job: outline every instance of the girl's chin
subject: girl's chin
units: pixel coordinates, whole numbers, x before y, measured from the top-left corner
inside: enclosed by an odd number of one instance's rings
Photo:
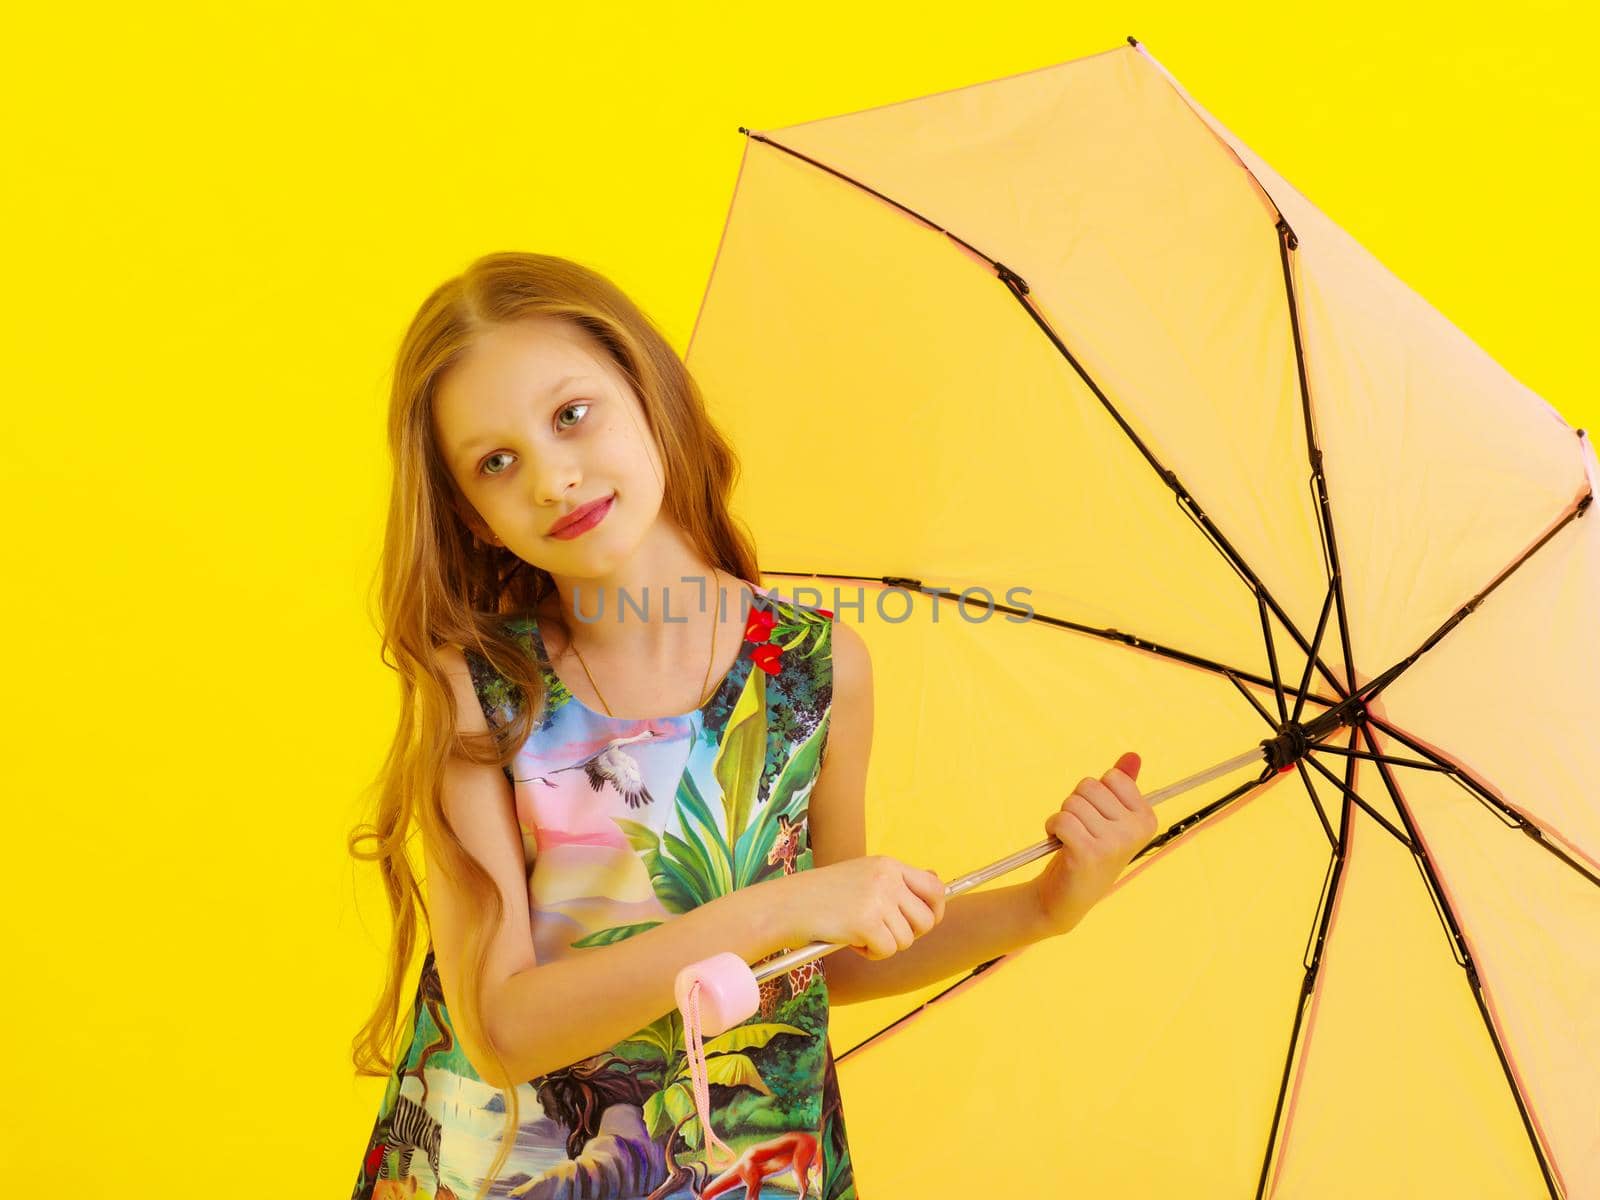
[[[557,542],[565,548],[560,557],[563,561],[562,572],[576,579],[608,577],[625,564],[637,549],[637,540],[619,536],[623,531],[605,528],[611,524],[609,513],[607,520],[567,543]]]

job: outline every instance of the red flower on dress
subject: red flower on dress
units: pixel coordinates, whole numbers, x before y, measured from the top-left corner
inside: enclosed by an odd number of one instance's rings
[[[752,609],[749,615],[745,629],[745,640],[761,643],[767,642],[772,628],[775,622],[774,614],[770,610],[762,609]]]
[[[777,645],[769,642],[758,647],[751,655],[755,664],[770,675],[776,675],[781,669],[782,648]]]
[[[823,616],[832,619],[834,615],[831,611],[819,608],[817,611]]]

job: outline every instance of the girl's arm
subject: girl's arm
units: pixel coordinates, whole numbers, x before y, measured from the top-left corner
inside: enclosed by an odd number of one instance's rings
[[[519,971],[500,982],[493,1004],[497,1042],[516,1080],[529,1080],[607,1049],[676,1008],[674,981],[682,967],[728,949],[750,963],[784,948],[784,936],[774,931],[776,906],[770,895],[777,880],[768,880],[719,897],[622,942],[585,951],[570,958]]]
[[[483,1027],[518,1084],[601,1052],[675,1009],[674,980],[681,967],[727,949],[750,963],[780,950],[794,937],[775,889],[783,880],[767,880],[709,902],[624,941],[547,964],[537,963],[533,941],[526,873],[511,784],[500,769],[452,756],[446,768],[443,799],[446,816],[468,851],[494,878],[504,913],[491,939],[484,994]],[[447,1007],[455,1011],[471,908],[459,885],[448,879],[425,838],[426,876],[433,948]],[[452,682],[459,727],[470,733],[486,734],[488,727],[459,648],[440,649],[439,663]],[[454,1024],[466,1056],[481,1079],[499,1083],[490,1058],[458,1021]]]
[[[905,992],[948,977],[1051,935],[1034,880],[965,894],[949,899],[942,920],[904,950],[877,961],[848,950],[836,951],[823,960],[831,1002],[846,1004]],[[873,726],[872,666],[866,643],[853,628],[835,619],[833,630],[833,704],[823,762],[809,799],[809,834],[815,868],[866,854],[865,789]]]

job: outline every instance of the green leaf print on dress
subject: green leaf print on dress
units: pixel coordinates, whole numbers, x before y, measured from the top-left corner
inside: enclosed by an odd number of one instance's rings
[[[711,771],[722,788],[727,844],[736,845],[745,828],[757,800],[767,750],[766,689],[766,672],[753,669],[729,718]]]

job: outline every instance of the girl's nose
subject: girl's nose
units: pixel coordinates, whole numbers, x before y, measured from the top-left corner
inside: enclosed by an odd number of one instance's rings
[[[534,490],[533,501],[540,506],[560,506],[565,497],[574,494],[583,476],[576,464],[568,460],[546,465],[532,473]]]

